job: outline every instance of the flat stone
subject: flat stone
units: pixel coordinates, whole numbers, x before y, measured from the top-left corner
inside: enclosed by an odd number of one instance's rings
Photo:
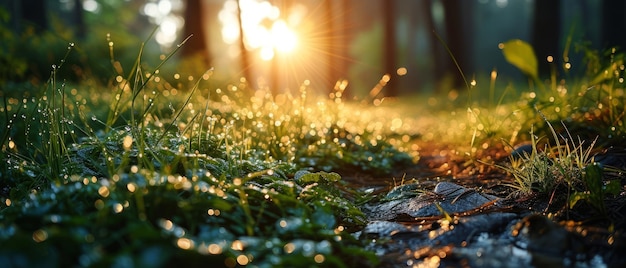
[[[389,237],[397,233],[409,231],[409,229],[404,225],[396,222],[384,221],[371,221],[362,231],[362,233],[368,235],[374,235],[380,237]]]
[[[405,198],[394,199],[389,201],[374,205],[365,206],[363,209],[370,221],[381,220],[391,220],[403,214],[413,217],[426,217],[442,215],[442,211],[434,204],[436,203],[440,206],[442,210],[449,214],[470,211],[480,207],[498,198],[490,195],[480,193],[470,188],[466,188],[450,182],[439,182],[436,186],[433,192],[423,192],[416,196],[407,194],[396,193],[395,196],[405,196]],[[411,191],[415,191],[414,187],[406,188]]]
[[[477,192],[470,188],[466,188],[450,182],[442,182],[437,184],[434,190],[434,196],[424,196],[424,195],[411,199],[408,204],[406,213],[413,217],[425,217],[442,215],[441,211],[435,204],[436,201],[444,212],[451,214],[469,211],[478,208],[498,198],[497,197]]]

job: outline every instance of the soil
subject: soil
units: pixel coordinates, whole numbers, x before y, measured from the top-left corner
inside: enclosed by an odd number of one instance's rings
[[[607,215],[603,216],[587,203],[579,201],[571,210],[568,205],[568,187],[560,186],[548,194],[521,194],[509,185],[515,184],[512,176],[493,164],[503,164],[509,161],[510,151],[502,146],[493,146],[470,155],[458,150],[453,146],[428,143],[419,143],[419,160],[416,165],[400,170],[389,177],[379,178],[357,173],[341,176],[355,187],[368,188],[378,195],[384,195],[396,186],[415,182],[426,191],[431,191],[439,182],[448,181],[476,191],[499,198],[497,205],[453,215],[455,220],[451,224],[459,224],[456,228],[473,226],[462,221],[482,215],[498,215],[497,219],[506,218],[506,222],[493,227],[498,231],[485,231],[488,238],[480,240],[474,230],[467,230],[473,238],[461,241],[440,239],[429,237],[426,232],[441,231],[442,216],[426,218],[396,217],[390,221],[416,231],[404,232],[399,237],[395,231],[387,237],[374,237],[371,248],[376,251],[385,267],[437,265],[459,267],[495,267],[503,265],[510,267],[542,266],[613,267],[626,267],[626,260],[621,256],[626,250],[626,191],[622,190],[619,196],[606,197]],[[597,150],[597,158],[615,164],[622,164],[621,169],[626,169],[626,150],[612,148],[611,150]],[[622,188],[626,183],[626,178],[620,173],[607,173],[606,178],[621,180]],[[482,257],[479,251],[494,247],[491,258]],[[520,257],[520,251],[527,252],[530,257]],[[508,251],[497,251],[505,247]],[[563,249],[555,252],[554,248]]]

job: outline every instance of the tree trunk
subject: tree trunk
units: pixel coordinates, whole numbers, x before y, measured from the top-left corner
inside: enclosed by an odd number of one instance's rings
[[[387,96],[397,96],[397,91],[395,78],[398,77],[395,75],[397,66],[396,59],[395,49],[397,49],[397,44],[395,32],[395,0],[386,0],[382,2],[383,8],[383,36],[384,34],[383,43],[384,41],[383,47],[384,51],[383,61],[384,71],[386,75],[389,75],[389,80],[387,83],[386,88]]]
[[[242,22],[242,19],[241,4],[239,0],[237,0],[238,14],[239,31],[240,37],[239,41],[240,51],[241,67],[243,72],[243,76],[246,81],[250,82],[251,77],[250,76],[250,69],[251,67],[247,50],[245,46],[245,35]]]
[[[20,3],[21,14],[21,19],[31,24],[34,28],[36,32],[41,32],[48,29],[47,10],[45,0],[21,0]]]
[[[325,12],[324,16],[326,20],[327,26],[327,32],[328,34],[326,44],[324,44],[327,48],[327,63],[324,65],[328,66],[327,68],[327,78],[324,80],[328,80],[324,83],[328,92],[333,92],[334,82],[338,79],[336,65],[337,61],[336,59],[337,55],[336,44],[337,46],[336,39],[337,35],[336,28],[336,19],[333,15],[333,0],[324,0],[323,3]]]
[[[77,38],[82,39],[84,39],[86,35],[86,26],[84,21],[82,0],[74,0],[74,6],[72,10],[73,24],[72,26],[74,27],[76,32],[75,33]]]
[[[540,1],[535,1],[534,6],[533,33],[532,42],[538,61],[539,73],[540,77],[549,77],[551,74],[551,65],[561,61],[560,57],[561,53],[560,48],[560,29],[561,25],[560,4],[560,0],[542,0]],[[549,63],[547,60],[548,56],[552,56],[553,63]]]
[[[433,8],[432,1],[426,0],[421,2],[421,7],[428,18],[425,19],[426,23],[426,27],[427,31],[431,33],[429,36],[429,49],[432,54],[433,65],[432,66],[432,77],[435,83],[440,83],[445,76],[447,69],[446,64],[449,60],[449,55],[446,54],[444,47],[436,37],[436,35],[442,36],[446,33],[442,30],[437,28],[437,24],[433,15]]]
[[[602,38],[603,40],[601,45],[606,48],[616,47],[622,52],[626,51],[626,19],[625,15],[626,11],[626,3],[622,0],[604,0],[602,3]]]
[[[201,57],[202,62],[207,66],[209,65],[211,61],[208,43],[206,42],[206,38],[203,16],[203,6],[202,1],[196,0],[188,0],[184,15],[185,19],[183,38],[187,38],[188,36],[193,35],[183,46],[181,53],[184,58]]]
[[[448,61],[446,75],[451,75],[453,82],[452,86],[456,88],[466,88],[467,86],[462,76],[459,72],[459,67],[467,79],[468,74],[473,72],[471,65],[471,59],[468,54],[471,49],[471,41],[465,33],[472,30],[468,23],[466,23],[464,14],[470,12],[471,3],[459,3],[462,1],[452,0],[442,0],[444,11],[444,19],[446,39],[444,40],[446,45],[456,60],[458,68],[452,59]]]

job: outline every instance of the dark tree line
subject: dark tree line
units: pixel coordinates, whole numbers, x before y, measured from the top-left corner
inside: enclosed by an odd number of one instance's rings
[[[317,3],[322,7],[326,21],[322,26],[328,43],[324,49],[326,59],[322,61],[328,68],[324,79],[330,82],[329,89],[338,80],[346,77],[348,68],[350,63],[346,44],[350,37],[346,24],[354,9],[355,4],[379,4],[383,27],[383,63],[384,72],[394,77],[398,66],[397,58],[398,52],[398,12],[407,6],[427,10],[427,27],[443,38],[441,43],[434,34],[429,36],[432,51],[434,80],[438,80],[446,76],[454,77],[454,86],[460,88],[465,87],[458,70],[444,46],[453,54],[460,68],[467,73],[472,73],[472,30],[470,21],[477,19],[470,17],[472,7],[478,5],[476,1],[440,0],[420,0],[419,4],[406,5],[405,1],[393,0],[357,1],[343,0],[339,1],[325,0]],[[545,60],[547,56],[552,56],[555,62],[560,62],[562,53],[561,48],[564,29],[562,13],[562,7],[565,3],[560,0],[535,0],[532,23],[532,43],[540,63],[540,75],[545,76],[550,74],[550,66]],[[204,1],[196,0],[187,0],[184,16],[185,24],[182,38],[193,34],[193,38],[183,46],[182,55],[186,57],[201,57],[206,65],[211,64],[212,59],[207,38],[208,29],[206,26]],[[37,31],[45,31],[50,29],[50,13],[55,11],[55,0],[8,0],[0,3],[12,16],[12,28],[18,33],[27,26],[31,26]],[[618,0],[605,0],[600,3],[601,11],[599,18],[601,22],[601,48],[616,47],[622,51],[626,48],[626,1]],[[81,0],[73,0],[72,10],[62,17],[73,29],[76,37],[81,38],[89,31],[83,17],[84,13]],[[250,79],[250,58],[245,48],[245,44],[240,41],[242,75]],[[444,9],[443,29],[436,29],[432,12],[432,5],[437,2]],[[298,0],[271,0],[272,5],[279,6],[285,15],[291,7]],[[391,96],[399,94],[395,80],[391,79],[383,93]],[[242,38],[246,34],[240,29]]]
[[[50,7],[54,7],[56,3],[51,3],[51,1],[41,0],[7,0],[4,4],[14,17],[11,18],[14,30],[17,32],[23,31],[25,26],[32,26],[35,31],[41,32],[49,29],[49,17]],[[62,17],[68,24],[72,26],[76,37],[80,38],[84,38],[86,33],[86,26],[84,21],[82,0],[72,0],[72,8],[67,15]]]

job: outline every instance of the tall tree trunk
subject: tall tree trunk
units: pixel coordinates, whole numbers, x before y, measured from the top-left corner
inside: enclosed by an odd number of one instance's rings
[[[602,3],[602,41],[602,46],[607,48],[616,47],[622,52],[626,51],[626,16],[625,18],[626,10],[626,2],[622,0],[604,0]]]
[[[561,25],[560,0],[542,0],[534,2],[534,7],[533,32],[532,43],[538,59],[539,75],[542,77],[549,77],[551,72],[551,66],[554,62],[558,64],[561,60],[560,57],[561,53],[560,48],[560,31]],[[553,63],[549,63],[547,60],[548,56],[552,56]]]
[[[388,96],[397,96],[397,91],[395,78],[396,68],[396,56],[395,51],[397,44],[395,32],[395,0],[386,0],[382,2],[383,8],[383,33],[384,37],[383,40],[384,44],[383,61],[384,71],[386,75],[389,75],[389,80],[386,86]]]
[[[76,32],[76,36],[80,39],[84,39],[86,35],[86,26],[84,21],[82,0],[74,0],[74,6],[72,10],[73,23],[75,24],[71,25],[74,27]]]
[[[208,43],[206,42],[206,38],[203,16],[203,1],[193,0],[188,0],[184,15],[185,19],[183,38],[186,38],[191,35],[194,36],[186,42],[182,49],[181,53],[184,58],[197,57],[201,57],[202,62],[207,66],[209,65],[211,61]]]
[[[449,55],[446,54],[444,47],[436,37],[436,35],[445,36],[445,32],[444,29],[440,29],[439,30],[437,26],[441,24],[437,22],[433,14],[433,4],[431,0],[425,0],[421,2],[421,7],[426,15],[426,28],[428,32],[432,33],[429,37],[429,49],[432,54],[433,65],[432,68],[432,77],[435,83],[441,83],[446,74],[449,64],[445,64],[449,61]]]
[[[338,79],[336,65],[337,61],[335,57],[337,57],[336,43],[335,41],[337,36],[336,27],[336,18],[332,15],[334,15],[333,8],[333,0],[323,0],[324,10],[324,19],[327,24],[327,33],[326,44],[324,44],[327,48],[327,64],[325,64],[327,67],[327,76],[325,84],[327,91],[332,92],[334,84]]]
[[[47,10],[45,0],[21,0],[20,2],[21,16],[22,20],[26,21],[34,27],[35,31],[40,32],[48,29]],[[19,22],[20,24],[23,22]]]
[[[347,79],[348,75],[349,58],[349,54],[348,45],[350,41],[350,31],[348,28],[350,24],[350,19],[352,15],[350,13],[352,10],[349,4],[349,0],[341,0],[340,3],[339,9],[341,12],[339,17],[341,18],[339,21],[340,27],[336,30],[339,37],[336,41],[338,53],[337,57],[339,61],[337,68],[340,79]],[[350,96],[350,92],[344,89],[343,96],[344,99],[348,99]]]
[[[245,33],[243,28],[242,19],[242,13],[241,4],[240,0],[237,0],[238,14],[239,33],[240,39],[239,38],[240,53],[241,67],[243,71],[243,77],[250,83],[251,76],[250,75],[250,70],[251,66],[249,60],[248,52],[245,46]]]
[[[469,51],[471,51],[471,45],[472,41],[464,33],[471,30],[471,26],[467,23],[466,24],[464,13],[470,12],[471,4],[470,2],[460,3],[462,1],[452,0],[442,0],[444,11],[444,19],[446,39],[445,40],[447,46],[457,62],[461,70],[467,78],[467,74],[472,73],[471,64],[471,60],[469,56]],[[456,65],[450,59],[447,69],[447,75],[451,75],[453,79],[453,87],[458,88],[466,88],[466,85]]]

